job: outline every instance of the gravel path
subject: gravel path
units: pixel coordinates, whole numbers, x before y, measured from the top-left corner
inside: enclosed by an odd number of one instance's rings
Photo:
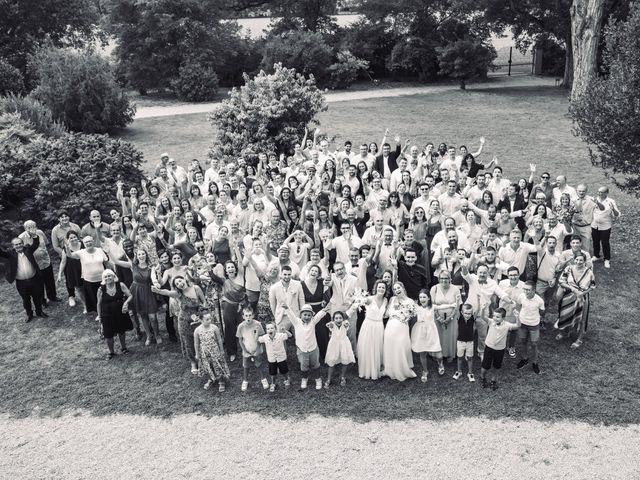
[[[326,94],[326,99],[328,103],[376,98],[394,97],[411,95],[439,93],[458,89],[457,85],[448,85],[426,86],[350,91],[331,92]],[[140,107],[136,113],[135,119],[160,117],[209,112],[218,106],[219,102],[211,103],[185,104],[165,106]],[[471,84],[468,88],[469,90],[480,89],[488,89],[512,87],[554,86],[555,78],[545,77],[519,76],[505,77],[492,77],[489,81]]]
[[[58,418],[0,418],[0,477],[15,479],[111,479],[132,478],[147,479],[275,478],[288,479],[333,478],[350,479],[419,478],[566,479],[640,479],[640,429],[637,425],[604,427],[572,422],[544,423],[536,421],[491,420],[468,418],[440,422],[420,421],[387,421],[355,422],[349,418],[311,416],[303,420],[283,419],[249,413],[209,418],[193,414],[164,419],[123,415],[100,417],[85,415],[64,415]]]

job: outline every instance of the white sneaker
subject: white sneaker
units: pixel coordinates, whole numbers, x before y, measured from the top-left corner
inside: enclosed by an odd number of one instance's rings
[[[276,384],[274,383],[269,386],[269,392],[275,392],[276,388]]]
[[[290,386],[290,380],[285,378],[284,383],[285,388],[289,388]]]
[[[163,341],[161,337],[160,336],[156,336],[155,338],[156,340],[156,344],[158,344],[158,345],[163,343]]]
[[[610,262],[609,260],[605,260],[604,263],[604,267],[608,269],[610,268]]]
[[[461,378],[462,376],[462,372],[460,371],[456,371],[453,376],[452,378],[455,380],[457,380]]]
[[[316,382],[316,390],[321,390],[323,386],[321,378],[317,378],[315,382]]]
[[[241,391],[245,392],[246,390],[247,392],[248,385],[248,381],[244,380],[246,381],[243,381],[241,387]]]
[[[516,351],[515,347],[509,347],[508,350],[508,354],[510,358],[516,358]]]
[[[76,301],[74,297],[69,297],[68,301],[68,305],[71,307],[75,307],[76,305]]]
[[[264,388],[265,390],[269,388],[269,384],[266,378],[263,378],[261,382],[263,386],[263,390]],[[274,387],[275,389],[275,385],[274,383]]]
[[[469,382],[475,382],[475,379],[474,374],[470,373],[467,374],[467,375]]]
[[[236,358],[236,356],[235,355],[231,355],[229,358],[230,362],[234,362]]]
[[[302,378],[301,380],[301,384],[300,388],[303,390],[305,390],[307,387],[308,383],[308,379],[306,378]]]
[[[592,262],[595,262],[601,260],[601,258],[600,257],[592,256],[591,259]]]

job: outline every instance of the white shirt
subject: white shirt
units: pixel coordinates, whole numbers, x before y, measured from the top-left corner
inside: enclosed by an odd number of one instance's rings
[[[336,261],[340,262],[345,264],[349,262],[350,249],[353,247],[358,248],[362,245],[362,240],[352,235],[349,241],[342,235],[331,240],[330,246],[336,249]]]
[[[205,230],[204,237],[205,240],[212,241],[216,238],[221,227],[226,226],[229,232],[231,231],[231,227],[229,222],[223,221],[222,225],[217,224],[214,220],[208,224]]]
[[[527,298],[526,294],[522,293],[517,300],[517,301],[522,307],[520,311],[520,321],[522,325],[535,326],[539,325],[540,321],[540,310],[545,310],[544,300],[535,293],[532,299]]]
[[[287,357],[285,346],[285,342],[289,337],[288,333],[276,332],[273,338],[266,334],[259,337],[258,341],[264,344],[265,346],[268,362],[272,363],[285,361]]]
[[[616,203],[613,199],[607,198],[599,202],[605,207],[602,211],[596,206],[593,212],[593,220],[591,224],[592,228],[599,230],[607,230],[612,228],[612,226],[614,215],[614,210],[618,211]]]
[[[497,282],[491,278],[487,278],[486,283],[482,284],[480,283],[476,274],[466,274],[468,275],[462,274],[463,278],[468,282],[469,286],[469,294],[468,292],[467,302],[473,306],[475,314],[478,314],[481,308],[490,304],[494,294],[503,300],[508,298],[507,292],[501,289]]]
[[[305,353],[311,352],[318,348],[315,330],[315,325],[326,315],[326,311],[319,311],[308,323],[304,323],[299,317],[290,317],[291,322],[294,326],[296,347],[301,351]]]
[[[576,190],[572,187],[566,184],[563,188],[555,187],[552,192],[553,198],[553,205],[560,205],[560,199],[563,193],[568,193],[573,204],[578,198]]]
[[[19,280],[26,280],[31,278],[36,274],[35,269],[24,252],[22,252],[17,254],[18,260],[17,264],[16,279]]]
[[[519,246],[515,251],[512,247],[510,242],[499,250],[498,254],[498,258],[510,266],[516,266],[521,274],[524,272],[528,254],[537,252],[537,248],[535,245],[522,242],[520,242]]]
[[[459,194],[449,195],[448,193],[444,193],[438,197],[442,213],[446,216],[451,216],[460,209],[460,206],[464,199]]]

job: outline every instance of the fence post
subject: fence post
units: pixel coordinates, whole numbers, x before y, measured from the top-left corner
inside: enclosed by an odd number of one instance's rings
[[[512,55],[512,48],[514,47],[510,47],[510,51],[508,63],[508,76],[512,75],[511,74]]]

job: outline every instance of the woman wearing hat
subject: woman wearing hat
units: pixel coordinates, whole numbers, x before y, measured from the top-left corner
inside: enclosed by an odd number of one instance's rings
[[[114,347],[114,337],[117,335],[119,339],[121,348],[121,353],[127,354],[128,350],[126,346],[126,331],[132,330],[133,326],[128,313],[131,295],[125,284],[119,281],[114,272],[109,269],[102,271],[101,280],[101,285],[97,292],[97,299],[98,317],[102,325],[102,330],[109,352],[106,359],[111,359],[115,356]]]

